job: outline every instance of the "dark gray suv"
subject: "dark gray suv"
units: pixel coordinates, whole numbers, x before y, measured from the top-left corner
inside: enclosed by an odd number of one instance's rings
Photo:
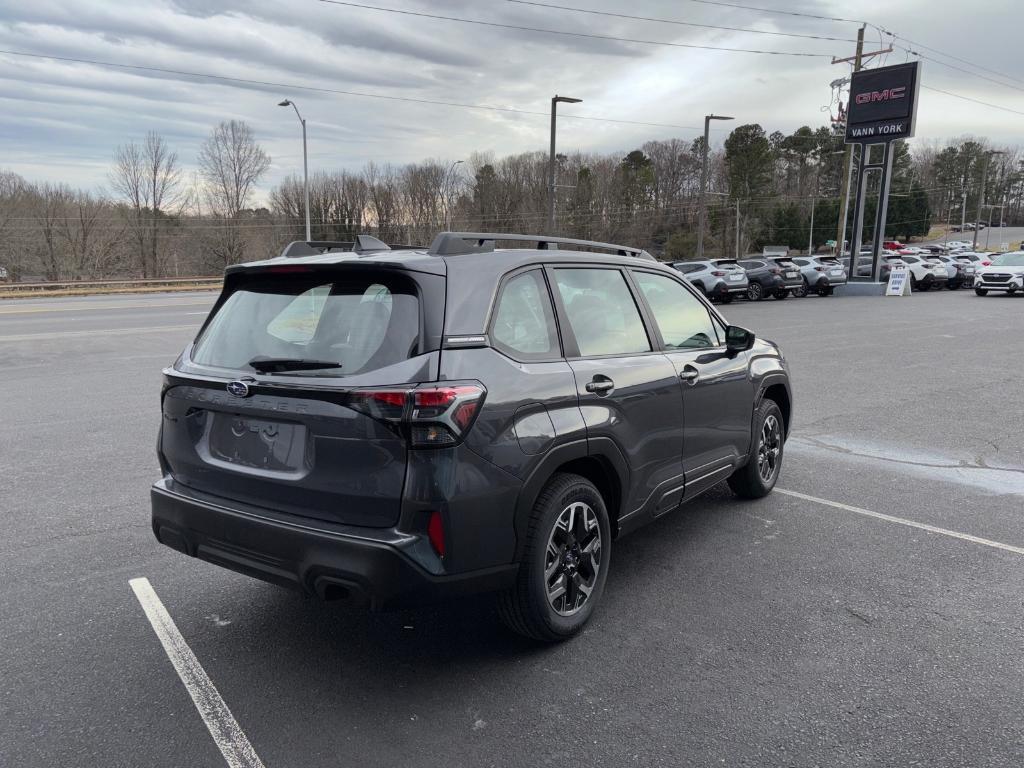
[[[629,247],[539,236],[444,232],[426,249],[394,249],[363,235],[353,243],[294,243],[276,259],[228,267],[222,293],[193,343],[165,370],[158,452],[163,476],[152,488],[152,525],[159,541],[186,554],[307,593],[379,609],[469,592],[498,591],[501,616],[514,630],[550,642],[578,633],[601,598],[615,538],[663,515],[725,479],[742,498],[770,493],[779,474],[793,407],[787,368],[778,347],[728,323],[678,272]],[[497,250],[499,240],[530,246]]]

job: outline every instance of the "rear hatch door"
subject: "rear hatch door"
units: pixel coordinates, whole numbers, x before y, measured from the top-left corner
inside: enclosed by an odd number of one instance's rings
[[[407,444],[395,421],[405,406],[400,387],[437,379],[438,352],[423,324],[424,291],[443,301],[444,276],[349,268],[296,273],[246,275],[229,283],[196,341],[165,374],[160,453],[165,472],[176,482],[205,493],[289,513],[333,522],[382,527],[395,524],[399,516],[407,459]]]

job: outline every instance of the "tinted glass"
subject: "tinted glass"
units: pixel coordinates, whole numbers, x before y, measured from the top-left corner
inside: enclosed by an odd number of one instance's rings
[[[619,271],[606,269],[556,269],[555,273],[557,287],[582,356],[625,354],[650,351],[651,347],[638,310],[623,276]]]
[[[348,280],[291,280],[276,275],[273,281],[249,283],[231,294],[212,319],[193,350],[192,358],[197,364],[241,370],[253,370],[250,361],[268,358],[304,359],[337,362],[339,367],[315,371],[304,371],[303,375],[343,375],[373,370],[405,360],[417,352],[419,333],[418,299],[407,285],[392,278],[367,278]]]
[[[549,295],[541,273],[537,269],[514,277],[505,284],[498,302],[491,332],[493,342],[519,357],[553,357],[559,354],[556,330]]]
[[[717,346],[718,340],[710,315],[705,306],[685,288],[666,276],[643,272],[633,272],[634,278],[650,307],[667,348],[682,349],[700,348]]]
[[[992,264],[994,266],[1012,266],[1017,267],[1024,266],[1024,252],[1012,252],[997,256],[993,259]]]
[[[763,262],[744,260],[746,261],[738,261],[739,265],[746,269],[755,269],[759,267],[764,266]]]

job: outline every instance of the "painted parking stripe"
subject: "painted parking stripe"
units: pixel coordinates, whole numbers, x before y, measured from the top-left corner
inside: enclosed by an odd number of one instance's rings
[[[865,516],[930,532],[1017,554],[1024,555],[1024,548],[947,529],[874,511],[776,487],[775,492]]]
[[[115,335],[132,335],[136,334],[186,330],[197,330],[197,325],[192,324],[188,325],[182,325],[110,329],[104,329],[77,331],[46,332],[4,336],[0,336],[0,342],[40,341],[82,337],[99,337]]]
[[[152,627],[181,680],[186,688],[217,746],[231,768],[263,768],[263,764],[207,674],[179,631],[148,580],[144,577],[130,580],[130,584]]]

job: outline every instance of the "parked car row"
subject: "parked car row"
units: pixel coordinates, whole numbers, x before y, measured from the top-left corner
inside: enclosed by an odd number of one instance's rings
[[[752,301],[759,301],[769,296],[781,301],[789,296],[804,296],[813,291],[822,296],[831,295],[835,287],[848,281],[846,271],[838,260],[827,256],[799,257],[770,256],[741,259],[717,259],[675,262],[670,265],[683,274],[684,278],[713,300],[728,303],[740,296]]]

